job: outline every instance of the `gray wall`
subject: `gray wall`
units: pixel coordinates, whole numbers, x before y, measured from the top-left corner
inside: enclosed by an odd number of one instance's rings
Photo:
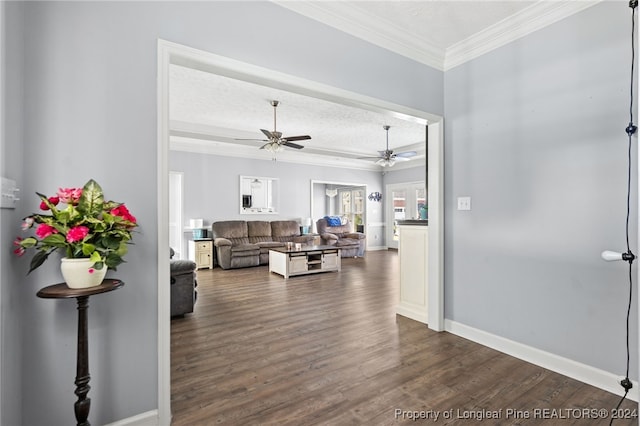
[[[92,177],[103,186],[108,196],[126,202],[141,224],[130,254],[115,275],[127,282],[123,289],[90,299],[91,421],[95,424],[107,423],[157,408],[157,284],[156,261],[157,246],[156,109],[156,53],[158,37],[413,108],[439,114],[443,108],[443,73],[341,33],[268,2],[26,2],[22,4],[7,3],[7,54],[10,83],[20,83],[7,92],[5,121],[16,119],[3,133],[2,151],[7,157],[3,172],[17,179],[23,195],[17,211],[2,216],[3,253],[2,284],[2,424],[56,425],[73,423],[76,315],[74,302],[36,299],[37,289],[62,280],[54,260],[26,278],[28,259],[6,261],[10,246],[7,235],[15,235],[20,219],[38,208],[34,192],[52,193],[60,186],[79,186]],[[29,401],[21,407],[15,400]]]
[[[22,380],[21,361],[23,357],[23,333],[21,321],[24,297],[34,297],[30,291],[27,296],[21,285],[24,272],[11,252],[13,248],[10,242],[20,233],[19,224],[23,216],[19,210],[0,209],[0,298],[1,343],[2,351],[1,355],[0,376],[2,383],[0,387],[0,425],[17,425],[21,423],[22,397]],[[1,2],[0,6],[3,10],[3,26],[6,36],[2,38],[2,81],[3,93],[0,97],[2,113],[0,140],[1,149],[0,158],[1,175],[23,183],[23,150],[21,142],[23,137],[23,86],[24,36],[20,28],[23,10],[22,4]]]
[[[628,122],[630,47],[630,10],[626,3],[607,1],[445,73],[445,312],[446,318],[623,376],[625,365],[625,319],[628,296],[627,264],[602,262],[599,255],[604,249],[625,250],[624,222],[626,202],[626,135],[624,130]],[[637,311],[634,297],[631,322],[632,376],[637,378]],[[636,172],[634,166],[631,224],[632,247],[636,247]],[[472,211],[456,211],[456,197],[472,196]]]
[[[171,151],[170,156],[170,170],[184,172],[184,222],[187,226],[189,218],[203,218],[206,226],[217,220],[267,220],[298,219],[312,216],[310,210],[311,202],[310,185],[312,180],[352,183],[362,183],[367,185],[367,191],[382,191],[380,172],[305,165],[279,161],[236,158],[205,154]],[[277,215],[248,215],[239,213],[239,175],[279,178],[279,207]],[[369,209],[369,202],[367,213],[373,222],[382,221],[382,212],[377,209]],[[375,246],[382,245],[383,236],[374,233],[369,236],[371,245]]]

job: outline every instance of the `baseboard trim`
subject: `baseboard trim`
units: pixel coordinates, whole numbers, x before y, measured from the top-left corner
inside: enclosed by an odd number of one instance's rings
[[[158,410],[151,410],[137,415],[110,423],[104,426],[155,426],[159,425],[159,419]]]
[[[624,393],[622,388],[619,384],[621,377],[609,372],[566,358],[520,343],[450,320],[444,319],[445,330],[451,333],[515,357],[547,369],[620,396]],[[627,398],[636,402],[639,400],[638,381],[632,381],[633,387],[629,392]]]
[[[399,303],[396,307],[396,314],[400,315],[419,322],[426,324],[428,323],[428,316],[426,312],[425,313],[425,308],[420,309],[419,307],[415,307],[407,304]]]
[[[388,248],[385,246],[371,246],[366,248],[366,251],[380,251],[385,250]]]

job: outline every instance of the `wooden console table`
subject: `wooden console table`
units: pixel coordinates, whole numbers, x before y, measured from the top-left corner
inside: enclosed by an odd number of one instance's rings
[[[77,302],[78,316],[77,357],[77,371],[75,381],[76,388],[75,393],[78,398],[74,405],[75,416],[77,421],[77,426],[90,426],[88,419],[91,400],[87,396],[90,389],[89,383],[90,379],[89,370],[87,314],[89,296],[109,292],[124,286],[124,282],[116,279],[105,279],[100,285],[88,288],[80,289],[71,289],[64,283],[57,284],[46,287],[37,292],[37,296],[41,298],[56,299],[61,299],[76,298]]]
[[[277,248],[269,250],[269,271],[282,275],[286,278],[297,275],[334,271],[341,271],[341,266],[340,247],[324,245],[326,246],[303,246],[300,250],[281,248]]]

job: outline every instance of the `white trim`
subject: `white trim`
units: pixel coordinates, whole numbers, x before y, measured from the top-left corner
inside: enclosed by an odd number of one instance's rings
[[[442,331],[444,326],[444,207],[444,125],[443,120],[428,126],[428,144],[427,187],[428,224],[429,228],[428,237],[428,266],[428,320],[429,328],[435,331]]]
[[[540,1],[500,22],[487,28],[460,42],[447,48],[443,69],[446,71],[525,36],[529,34],[575,14],[600,2],[601,0],[593,1]]]
[[[158,416],[158,410],[152,410],[143,413],[108,424],[103,426],[155,426],[160,424]]]
[[[201,50],[162,40],[163,45],[171,52],[171,63],[184,66],[265,86],[279,89],[324,100],[388,115],[423,125],[440,120],[440,116],[379,99],[302,78],[250,64],[238,61]]]
[[[402,55],[434,68],[442,71],[445,60],[445,51],[438,47],[426,43],[421,39],[413,36],[404,29],[388,21],[384,21],[376,16],[367,13],[360,8],[355,8],[347,2],[328,2],[328,6],[322,2],[290,1],[280,1],[274,0],[273,2],[288,9],[371,43]]]
[[[168,164],[169,144],[169,68],[172,52],[170,47],[165,44],[162,40],[158,40],[157,51],[157,138],[157,180],[158,184],[157,193],[157,219],[158,223],[157,236],[158,251],[157,256],[158,266],[157,275],[158,307],[157,311],[158,331],[158,404],[157,425],[169,426],[171,422],[171,396],[170,363],[170,286],[165,284],[170,282],[168,249],[169,245],[168,225],[169,221],[169,168]]]
[[[609,372],[563,357],[499,336],[498,336],[448,319],[444,319],[444,330],[467,339],[547,369],[621,396],[623,394],[623,390],[619,383],[621,377]],[[633,387],[628,394],[628,398],[637,402],[639,396],[638,385],[637,381],[632,381]]]
[[[401,303],[396,306],[396,314],[398,314],[408,318],[428,325],[428,315],[425,311],[424,307],[412,306],[405,303]]]
[[[371,14],[365,12],[360,8],[355,8],[347,2],[274,1],[273,2],[283,7],[371,43],[441,71],[448,70],[579,12],[598,3],[603,0],[592,0],[574,1],[570,0],[548,1],[540,1],[477,33],[468,38],[448,47],[444,50],[408,33],[402,28]]]

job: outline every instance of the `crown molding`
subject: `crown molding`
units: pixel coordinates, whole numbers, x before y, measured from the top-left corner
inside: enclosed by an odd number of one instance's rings
[[[573,1],[563,0],[561,1],[540,1],[521,11],[446,49],[444,69],[446,71],[500,47],[588,8],[603,0],[581,1]]]
[[[314,2],[305,0],[297,1],[288,1],[272,0],[272,2],[307,17],[371,43],[439,70],[443,72],[443,66],[445,59],[445,51],[435,46],[427,44],[422,40],[407,33],[405,29],[388,22],[384,22],[374,15],[364,12],[359,8],[355,8],[348,3],[335,1],[329,2]]]
[[[402,28],[381,20],[377,17],[352,6],[349,1],[340,2],[334,1],[329,2],[304,0],[296,1],[272,0],[272,2],[290,10],[386,49],[441,71],[446,71],[498,48],[601,2],[603,0],[540,0],[529,7],[501,21],[470,37],[443,50],[409,34]]]

